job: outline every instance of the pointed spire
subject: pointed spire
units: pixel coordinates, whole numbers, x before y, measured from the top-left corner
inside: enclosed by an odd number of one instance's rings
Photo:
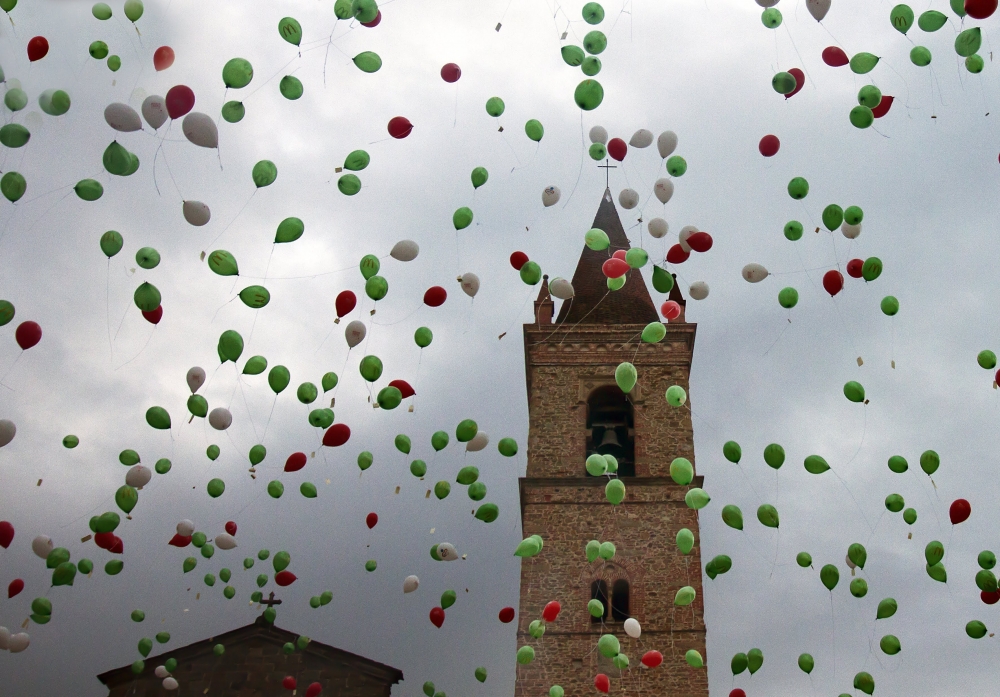
[[[537,298],[534,304],[534,311],[536,324],[551,324],[554,313],[554,303],[549,292],[548,285],[548,276],[543,274],[540,290]]]
[[[582,253],[572,280],[575,295],[573,299],[562,304],[557,322],[616,325],[620,324],[645,324],[658,320],[658,314],[649,294],[642,276],[638,270],[629,270],[625,285],[617,291],[609,291],[602,266],[616,250],[630,250],[630,245],[619,217],[610,189],[606,189],[593,224],[594,228],[602,229],[609,236],[610,244],[609,250],[595,251],[585,246]]]

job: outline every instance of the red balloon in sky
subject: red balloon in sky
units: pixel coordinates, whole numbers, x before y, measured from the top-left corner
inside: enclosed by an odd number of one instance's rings
[[[155,71],[160,71],[168,69],[174,62],[175,58],[175,54],[172,48],[168,46],[161,46],[154,51],[153,60]]]
[[[707,252],[713,245],[713,239],[709,233],[703,231],[699,231],[692,234],[687,238],[686,242],[693,251],[701,253]]]
[[[32,321],[27,321],[22,323],[16,328],[15,337],[17,344],[24,350],[31,348],[38,344],[42,336],[42,331],[40,326],[36,323]]]
[[[322,685],[318,682],[314,682],[308,686],[306,690],[305,697],[317,697],[321,694],[322,690]],[[380,16],[380,13],[377,18],[377,20]]]
[[[296,679],[292,676],[287,676],[282,680],[282,685],[285,689],[290,690],[295,690],[297,684]]]
[[[680,316],[681,308],[680,306],[676,301],[668,300],[661,305],[660,312],[666,319],[671,320],[675,319]]]
[[[835,67],[840,67],[849,64],[850,60],[844,51],[838,47],[834,46],[830,46],[823,50],[822,55],[822,59],[828,66]]]
[[[361,25],[366,27],[371,28],[378,26],[381,21],[382,17],[380,9],[378,10],[375,18],[369,22],[362,22]]]
[[[429,616],[430,620],[435,626],[439,628],[442,626],[445,619],[445,614],[444,610],[440,607],[435,607],[430,611]]]
[[[348,314],[355,309],[357,301],[356,295],[351,290],[346,290],[339,293],[335,301],[335,305],[338,318],[340,318]]]
[[[786,100],[798,93],[804,86],[805,76],[802,70],[798,68],[793,68],[787,71],[790,74],[796,79],[796,86],[793,91],[785,95]]]
[[[398,116],[391,119],[388,124],[388,132],[393,138],[400,139],[407,137],[411,132],[414,126],[406,117]]]
[[[747,697],[746,693],[743,689],[739,688],[735,688],[730,692],[729,697]]]
[[[187,114],[193,107],[195,103],[195,96],[192,89],[184,85],[176,85],[168,90],[164,100],[165,106],[171,119],[177,119]]]
[[[229,534],[235,536],[237,532],[237,524],[233,521],[227,521],[225,525],[225,531]]]
[[[501,609],[499,613],[499,620],[503,623],[510,623],[514,619],[515,615],[515,608],[507,606]]]
[[[443,287],[435,286],[430,288],[425,292],[423,300],[425,304],[431,307],[439,307],[446,301],[447,293]]]
[[[349,440],[351,433],[350,428],[345,424],[333,424],[325,433],[323,439],[323,445],[330,447],[337,447],[344,444]]]
[[[610,157],[618,161],[623,161],[627,153],[628,148],[624,140],[620,138],[612,138],[607,144],[607,151]]]
[[[142,316],[149,322],[156,325],[162,320],[163,313],[162,305],[151,311],[142,311]]]
[[[395,387],[399,390],[404,399],[415,395],[415,391],[409,383],[404,380],[393,380],[388,383],[388,386]]]
[[[373,529],[378,522],[378,516],[375,512],[370,512],[366,517],[366,524],[369,529]]]
[[[846,268],[848,275],[854,278],[861,278],[863,274],[863,260],[856,258],[848,261]]]
[[[15,530],[12,524],[7,521],[0,521],[0,547],[8,548],[14,538]]]
[[[626,259],[626,250],[619,249],[615,251],[611,257],[614,258],[624,260]]]
[[[774,135],[769,134],[760,139],[758,148],[761,155],[765,157],[771,157],[778,153],[780,146],[780,140]]]
[[[965,0],[964,9],[968,15],[976,19],[985,19],[991,16],[997,10],[998,4],[998,0]]]
[[[610,681],[607,675],[603,674],[599,674],[595,676],[594,683],[595,688],[599,691],[606,694],[610,691]]]
[[[8,585],[8,598],[12,598],[21,593],[25,585],[23,579],[15,579]]]
[[[168,543],[169,545],[181,548],[188,546],[192,540],[192,536],[183,536],[179,534],[175,534]]]
[[[872,111],[874,118],[880,118],[888,113],[894,100],[894,97],[887,95],[882,95],[880,102]]]
[[[825,273],[822,281],[824,288],[831,296],[835,296],[843,288],[844,282],[843,274],[836,270],[831,270]]]
[[[985,603],[990,605],[995,604],[1000,601],[1000,591],[989,593],[991,592],[981,591],[981,600]]]
[[[555,621],[561,609],[561,604],[557,601],[551,601],[544,606],[542,613],[543,620],[547,622],[551,622]]]
[[[510,255],[510,263],[515,270],[520,270],[529,260],[528,256],[524,253],[520,251],[516,251]]]
[[[662,663],[663,659],[662,654],[658,651],[652,650],[645,653],[641,658],[641,663],[648,668],[653,668],[657,667]]]
[[[116,538],[113,532],[105,532],[101,533],[95,533],[94,538],[95,543],[100,549],[110,550]]]
[[[607,278],[616,279],[622,277],[628,272],[630,268],[629,264],[622,259],[613,257],[602,264],[602,270]]]
[[[690,256],[690,252],[685,251],[680,244],[674,244],[668,251],[666,258],[666,262],[673,264],[680,264],[687,260]]]
[[[971,514],[971,505],[966,499],[956,499],[951,505],[949,509],[949,514],[952,524],[955,525],[959,524],[967,520]]]
[[[113,543],[108,549],[108,551],[114,554],[123,554],[124,550],[123,541],[118,537],[114,535]]]
[[[455,63],[446,63],[441,69],[440,75],[445,82],[452,83],[456,82],[460,79],[462,72],[460,67]]]
[[[276,584],[282,587],[287,587],[296,581],[297,577],[291,572],[286,569],[276,574],[274,578]]]
[[[284,471],[289,472],[293,472],[301,470],[307,464],[307,456],[302,452],[295,452],[287,458],[284,468]]]
[[[27,46],[27,54],[30,62],[37,61],[45,57],[49,50],[49,43],[43,36],[36,36],[29,40]]]

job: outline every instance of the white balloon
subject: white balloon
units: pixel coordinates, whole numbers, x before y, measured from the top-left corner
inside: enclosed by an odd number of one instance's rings
[[[563,278],[557,277],[548,282],[549,294],[558,299],[565,300],[573,298],[575,294],[575,290],[571,282]]]
[[[619,195],[619,204],[625,209],[633,209],[638,205],[639,199],[638,193],[632,189],[626,188],[621,191]]]
[[[861,224],[851,225],[845,221],[841,227],[842,232],[845,237],[849,239],[856,239],[861,233],[862,228]]]
[[[674,192],[674,185],[672,180],[668,178],[661,178],[656,181],[654,185],[654,193],[656,197],[661,203],[666,204],[671,198]]]
[[[462,289],[468,296],[473,297],[478,293],[480,286],[480,280],[476,274],[470,272],[462,275],[459,279]]]
[[[627,635],[632,638],[637,639],[641,636],[641,627],[639,622],[633,618],[627,618],[624,623],[624,629]]]
[[[823,20],[830,9],[831,5],[831,0],[806,0],[807,8],[809,12],[818,22]]]
[[[365,325],[360,320],[354,320],[347,325],[345,329],[345,337],[349,347],[352,348],[358,345],[364,340],[367,331]]]
[[[652,144],[654,136],[652,132],[646,129],[638,129],[632,136],[629,142],[629,145],[636,148],[645,148]]]
[[[156,95],[150,95],[144,99],[141,106],[141,110],[143,117],[150,126],[156,130],[165,123],[169,116],[165,106],[165,101],[163,97]]]
[[[11,633],[6,627],[0,626],[0,649],[5,650],[9,650],[9,641],[11,637]]]
[[[214,538],[214,543],[216,547],[222,550],[230,550],[237,547],[237,543],[234,537],[228,533],[221,533]]]
[[[409,593],[413,592],[418,589],[419,583],[419,578],[415,575],[410,575],[404,579],[403,589],[404,593]]]
[[[154,675],[159,678],[165,678],[169,676],[169,671],[162,665],[156,667],[154,671]]]
[[[678,142],[678,137],[673,131],[665,131],[657,137],[657,147],[661,158],[667,158],[673,153],[677,146]]]
[[[31,547],[33,552],[39,557],[45,560],[54,547],[52,540],[47,535],[39,535],[32,540]]]
[[[589,137],[592,143],[607,144],[609,137],[608,131],[603,127],[598,125],[591,128],[589,132]]]
[[[756,283],[761,281],[769,275],[769,273],[766,268],[759,264],[755,263],[749,263],[742,270],[742,275],[744,279],[751,283]]]
[[[186,380],[192,394],[196,393],[199,388],[205,383],[206,377],[205,370],[196,366],[189,369],[186,376]]]
[[[489,435],[479,430],[474,437],[466,443],[466,452],[477,452],[482,450],[489,444]]]
[[[183,519],[177,524],[176,529],[177,534],[186,537],[192,536],[195,529],[195,526],[193,522],[187,519]]]
[[[203,113],[191,112],[184,117],[182,124],[183,135],[192,143],[203,148],[218,148],[218,130],[212,118]]]
[[[105,108],[104,115],[106,121],[110,127],[119,132],[132,132],[142,130],[142,123],[139,114],[131,106],[121,103],[112,103]]]
[[[549,186],[544,189],[542,193],[542,202],[545,207],[549,207],[556,204],[560,200],[561,193],[558,187],[554,186]]]
[[[445,561],[453,561],[458,559],[459,555],[454,546],[449,543],[440,543],[437,548],[438,556]]]
[[[649,221],[648,226],[648,232],[653,238],[660,239],[667,235],[669,227],[667,221],[662,218],[657,217]]]
[[[417,243],[411,240],[403,240],[396,243],[390,252],[391,257],[400,261],[406,262],[411,261],[416,258],[419,252],[419,247]]]
[[[179,685],[176,679],[172,677],[168,677],[163,680],[162,685],[164,689],[169,690],[174,690],[178,689]]]
[[[707,283],[703,281],[696,281],[689,286],[689,296],[695,300],[702,300],[708,297],[709,293],[709,287]]]
[[[10,443],[16,435],[16,427],[14,423],[8,420],[2,419],[4,420],[0,420],[0,448]]]
[[[125,483],[129,486],[139,489],[148,484],[152,477],[152,471],[141,464],[137,464],[130,468],[127,473],[125,479]]]
[[[778,4],[779,0],[756,0],[756,3],[761,7],[766,9],[774,6]]]
[[[856,564],[851,560],[849,555],[848,553],[845,560],[848,566],[853,570],[857,568]]]
[[[693,251],[687,243],[687,239],[696,232],[698,232],[698,227],[689,225],[683,227],[680,231],[678,236],[680,245],[685,252],[690,253]]]
[[[8,642],[8,650],[12,653],[18,653],[24,651],[30,645],[30,636],[26,633],[19,633],[11,636]]]
[[[202,226],[208,223],[211,217],[210,209],[207,205],[199,201],[186,201],[183,202],[183,214],[186,221],[193,226]]]
[[[232,423],[232,415],[227,408],[217,407],[210,412],[208,417],[209,423],[214,429],[223,431],[229,428]]]

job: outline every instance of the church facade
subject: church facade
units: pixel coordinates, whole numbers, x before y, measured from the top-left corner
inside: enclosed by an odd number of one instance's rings
[[[642,328],[660,318],[639,271],[633,269],[621,290],[609,291],[601,266],[615,250],[630,248],[609,189],[604,195],[593,227],[606,231],[612,244],[606,252],[584,249],[572,281],[576,296],[563,304],[554,322],[554,305],[545,280],[535,305],[535,322],[524,326],[529,428],[526,476],[519,481],[523,536],[542,535],[545,547],[538,557],[522,560],[518,644],[534,646],[535,661],[517,667],[517,694],[532,697],[548,696],[551,685],[561,685],[567,695],[595,694],[595,676],[602,673],[610,678],[612,690],[676,697],[707,697],[707,669],[689,667],[684,654],[691,648],[706,656],[697,511],[687,508],[684,497],[689,487],[677,485],[669,476],[670,462],[679,456],[695,462],[690,409],[669,407],[663,395],[672,384],[688,388],[696,328],[682,314],[667,325],[666,337],[657,344],[640,343]],[[621,506],[611,506],[603,492],[608,478],[588,476],[585,459],[596,452],[615,455],[627,494]],[[596,651],[598,637],[608,632],[617,636],[631,666],[622,671]],[[558,600],[564,609],[539,640],[529,636],[528,627],[550,600]],[[626,360],[636,367],[640,380],[627,396],[615,383],[615,367]],[[588,563],[584,548],[590,540],[615,543],[615,558]],[[678,550],[675,539],[681,527],[693,531],[697,544],[688,556]],[[695,587],[696,601],[687,607],[674,607],[674,593],[683,586]],[[639,660],[648,649],[662,652],[664,663],[655,669],[643,669]],[[639,640],[627,637],[623,625],[627,618],[635,618],[643,628]],[[605,607],[604,617],[592,617],[585,608],[596,597]],[[676,285],[669,296],[683,307],[684,301]],[[701,476],[696,476],[690,487],[701,486]]]

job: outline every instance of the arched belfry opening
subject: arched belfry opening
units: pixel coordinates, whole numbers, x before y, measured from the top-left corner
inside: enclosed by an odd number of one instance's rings
[[[595,453],[614,456],[618,462],[618,477],[635,477],[633,408],[627,397],[617,385],[607,385],[595,389],[590,395],[587,402],[587,457]]]

